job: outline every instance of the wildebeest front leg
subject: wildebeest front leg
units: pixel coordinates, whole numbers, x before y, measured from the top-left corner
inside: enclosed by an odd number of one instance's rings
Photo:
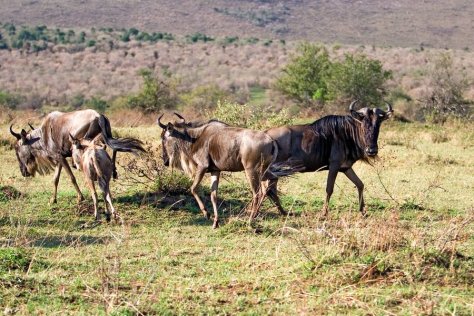
[[[97,191],[96,193],[94,182],[88,178],[87,177],[86,181],[90,191],[93,200],[94,210],[95,219],[98,221],[100,220],[100,214],[98,208],[98,202]]]
[[[330,165],[329,167],[329,171],[327,179],[326,192],[326,197],[325,202],[323,208],[323,215],[325,218],[328,214],[329,208],[329,203],[331,196],[333,192],[335,182],[339,168],[339,166],[335,165]]]
[[[364,200],[363,193],[364,185],[363,183],[356,174],[352,168],[349,168],[345,173],[345,174],[356,186],[358,190],[359,202],[359,210],[364,217],[366,216],[366,213]]]
[[[79,188],[74,175],[71,170],[69,165],[64,157],[62,157],[61,160],[61,164],[69,176],[77,193],[77,197],[78,203],[84,200],[84,197]]]
[[[214,213],[214,217],[213,228],[217,228],[219,224],[218,223],[218,218],[217,197],[217,193],[219,181],[220,172],[212,172],[211,175],[211,200],[213,208]]]
[[[196,191],[197,187],[202,180],[206,171],[206,169],[205,168],[201,168],[196,171],[196,172],[193,183],[190,190],[192,194],[196,200],[198,204],[200,209],[204,215],[207,219],[210,219],[210,214],[206,211],[204,203],[202,201]]]
[[[50,204],[54,204],[57,203],[57,190],[59,182],[62,166],[61,164],[58,164],[55,169],[54,178],[53,177],[54,189],[53,194],[50,200]]]

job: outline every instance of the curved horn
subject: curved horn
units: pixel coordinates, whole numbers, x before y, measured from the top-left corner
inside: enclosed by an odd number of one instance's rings
[[[28,124],[31,129],[32,130],[36,129],[29,123]]]
[[[393,112],[393,110],[391,104],[389,102],[385,101],[385,102],[387,106],[387,112]]]
[[[176,112],[174,112],[175,115],[182,120],[183,120],[183,124],[185,122],[185,118]]]
[[[13,124],[10,126],[10,132],[17,140],[21,139],[21,135],[18,133],[14,132],[12,128]]]
[[[158,117],[157,122],[157,124],[161,127],[159,128],[166,129],[166,125],[165,125],[160,121],[164,114],[162,114]]]
[[[356,103],[358,103],[359,100],[355,100],[352,102],[351,103],[349,107],[350,112],[351,111],[355,111],[354,107]]]

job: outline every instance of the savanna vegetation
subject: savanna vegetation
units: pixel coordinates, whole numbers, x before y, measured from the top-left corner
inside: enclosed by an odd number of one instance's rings
[[[196,32],[185,35],[110,28],[83,30],[20,26],[8,23],[1,25],[0,112],[0,227],[0,305],[4,314],[102,314],[121,315],[164,314],[472,314],[474,310],[474,161],[474,127],[472,123],[472,67],[474,56],[467,50],[444,50],[331,45],[233,37],[213,37]],[[191,181],[182,174],[163,167],[161,159],[160,129],[155,123],[158,111],[167,113],[165,119],[173,120],[172,111],[178,111],[189,118],[217,118],[232,125],[260,129],[289,124],[312,122],[325,113],[347,113],[347,104],[354,99],[380,107],[385,99],[393,104],[396,118],[383,124],[379,139],[379,158],[373,164],[357,163],[354,167],[365,184],[369,218],[360,218],[355,188],[345,177],[339,176],[331,204],[330,218],[322,218],[320,212],[325,196],[326,173],[300,174],[282,181],[280,195],[291,216],[282,217],[268,200],[256,221],[250,226],[245,211],[251,193],[242,174],[225,174],[218,194],[223,227],[213,231],[187,190]],[[77,206],[74,189],[65,175],[61,178],[58,205],[47,204],[53,188],[51,177],[21,178],[8,125],[23,128],[39,125],[44,114],[56,109],[70,110],[90,107],[108,115],[116,136],[138,138],[144,141],[149,153],[136,157],[119,154],[119,179],[112,183],[113,200],[125,223],[94,223],[90,193],[85,192],[87,200]],[[219,14],[250,19],[267,25],[278,21],[264,13],[249,18],[245,12],[219,9]],[[204,184],[200,192],[210,207],[209,190]],[[80,174],[76,172],[82,188],[86,187]]]

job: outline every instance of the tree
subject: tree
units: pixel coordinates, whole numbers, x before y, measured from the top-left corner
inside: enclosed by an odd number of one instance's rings
[[[383,69],[382,63],[378,60],[369,59],[366,55],[360,54],[356,55],[346,54],[342,62],[336,62],[332,64],[330,74],[327,79],[328,99],[344,101],[357,100],[362,104],[368,104],[378,105],[382,103],[385,92],[384,85],[386,81],[392,77],[391,72]]]
[[[391,76],[391,72],[384,70],[381,61],[370,59],[362,54],[354,55],[346,54],[343,61],[331,61],[325,47],[307,43],[303,43],[297,49],[297,53],[283,69],[281,74],[276,83],[276,88],[287,96],[306,105],[323,104],[327,101],[336,101],[343,102],[358,99],[361,103],[379,105],[385,93],[384,87],[385,83]]]
[[[331,67],[331,62],[327,51],[325,47],[308,43],[301,43],[297,49],[297,55],[293,56],[289,63],[284,67],[280,76],[276,82],[276,88],[285,95],[307,105],[311,104],[315,101],[324,102],[326,98],[327,87],[325,78],[326,78]]]
[[[131,108],[138,108],[145,112],[151,112],[158,111],[164,108],[172,108],[176,106],[178,102],[178,98],[175,90],[176,90],[171,80],[160,79],[155,76],[151,70],[147,69],[142,69],[139,74],[142,76],[143,84],[141,91],[135,96],[129,97],[128,104]]]

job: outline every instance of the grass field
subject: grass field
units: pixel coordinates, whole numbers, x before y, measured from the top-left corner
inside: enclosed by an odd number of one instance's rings
[[[257,221],[251,227],[242,211],[251,195],[242,175],[227,175],[220,188],[220,212],[223,219],[221,228],[213,230],[210,222],[203,218],[194,200],[188,192],[175,193],[155,191],[153,183],[134,185],[117,180],[112,185],[114,204],[125,220],[124,224],[94,224],[90,194],[86,192],[86,202],[78,207],[74,190],[65,175],[61,177],[58,204],[50,207],[48,201],[52,192],[52,175],[27,179],[21,177],[6,125],[1,127],[0,147],[0,312],[7,314],[110,314],[114,315],[153,314],[312,314],[437,314],[470,315],[474,312],[474,125],[456,123],[443,126],[385,122],[379,138],[380,159],[372,166],[358,162],[354,168],[364,182],[369,217],[363,220],[357,212],[356,188],[342,175],[337,179],[329,219],[321,219],[319,211],[324,200],[325,172],[304,174],[282,181],[280,194],[285,207],[294,214],[283,218],[267,200]],[[151,126],[139,128],[116,128],[119,134],[138,137],[158,148],[159,127]],[[123,154],[118,156],[122,166],[131,158]],[[201,190],[210,206],[206,184]],[[121,180],[126,178],[125,170],[119,169]],[[81,188],[85,188],[82,177],[78,175]]]

